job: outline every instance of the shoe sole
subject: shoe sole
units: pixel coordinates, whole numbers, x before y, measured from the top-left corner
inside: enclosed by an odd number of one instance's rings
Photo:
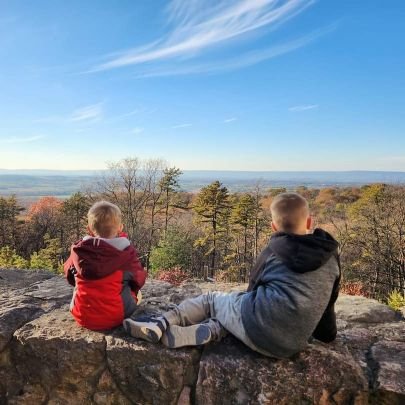
[[[205,325],[198,324],[186,327],[183,327],[175,325],[170,326],[165,332],[162,337],[161,341],[166,347],[171,348],[177,348],[189,346],[197,346],[205,344],[211,341],[211,332],[209,328]]]
[[[128,334],[136,338],[139,338],[148,341],[152,343],[158,343],[161,337],[161,331],[157,325],[153,323],[138,322],[131,320],[126,319],[123,323],[124,328]]]

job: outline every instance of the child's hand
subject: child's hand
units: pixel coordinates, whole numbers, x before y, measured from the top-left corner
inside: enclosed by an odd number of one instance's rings
[[[136,298],[137,298],[137,305],[139,305],[142,301],[142,295],[141,291],[138,291]]]

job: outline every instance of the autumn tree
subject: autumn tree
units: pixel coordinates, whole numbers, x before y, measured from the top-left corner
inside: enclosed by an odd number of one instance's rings
[[[386,298],[390,292],[396,289],[405,292],[405,188],[400,186],[390,186],[383,184],[376,184],[362,188],[361,197],[349,208],[349,214],[352,226],[350,230],[351,236],[350,244],[351,252],[351,260],[349,264],[350,271],[355,273],[359,279],[364,281],[371,296],[382,299]]]
[[[135,243],[138,249],[142,253],[147,269],[149,265],[149,257],[152,247],[156,244],[160,237],[162,207],[162,198],[165,192],[161,185],[167,165],[165,161],[158,159],[151,159],[144,161],[135,157],[123,159],[117,162],[109,164],[109,169],[105,175],[99,179],[96,189],[97,192],[91,195],[92,200],[103,198],[116,204],[120,207],[123,215],[124,230],[128,233],[130,240]]]
[[[143,164],[141,160],[137,158],[127,158],[108,164],[108,171],[99,180],[96,186],[97,193],[91,197],[97,199],[103,198],[119,206],[123,215],[124,228],[128,235],[131,241],[135,242],[140,246],[144,245],[142,224],[144,220],[145,208],[149,195],[143,174]]]
[[[148,237],[146,242],[145,263],[146,270],[149,270],[150,255],[153,245],[157,243],[159,237],[157,234],[160,227],[158,221],[162,208],[161,199],[164,194],[164,190],[161,186],[165,171],[167,165],[165,161],[158,159],[151,159],[147,161],[146,160],[144,170],[145,188],[147,195],[145,207],[145,213],[149,220],[147,224],[148,230],[147,228]]]
[[[26,219],[25,228],[26,226],[26,236],[27,252],[37,251],[45,246],[44,238],[46,234],[51,238],[58,238],[63,241],[64,233],[62,221],[62,215],[63,201],[55,197],[49,196],[47,197],[43,197],[29,207]]]
[[[229,193],[227,188],[223,186],[219,181],[216,181],[201,189],[197,196],[193,206],[193,210],[197,215],[197,222],[203,226],[204,236],[199,239],[198,243],[208,247],[207,254],[211,256],[210,267],[214,274],[217,263],[218,249],[228,225],[230,204],[229,206]]]
[[[276,187],[269,189],[269,195],[272,197],[274,197],[281,193],[283,193],[287,192],[287,188],[283,187]]]

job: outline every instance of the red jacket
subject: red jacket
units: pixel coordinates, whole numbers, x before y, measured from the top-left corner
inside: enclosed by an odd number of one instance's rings
[[[136,308],[136,294],[145,283],[146,273],[140,263],[135,249],[126,238],[103,239],[87,237],[72,246],[70,256],[64,265],[65,274],[69,283],[75,286],[70,309],[73,316],[80,325],[93,330],[101,330],[110,329],[120,325],[125,317],[129,317]]]

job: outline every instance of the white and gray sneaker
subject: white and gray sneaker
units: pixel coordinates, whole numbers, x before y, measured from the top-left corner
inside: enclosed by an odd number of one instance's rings
[[[211,329],[207,323],[203,323],[184,327],[176,325],[170,325],[163,334],[161,341],[166,347],[171,348],[178,348],[186,346],[196,346],[205,344],[213,340]]]
[[[163,333],[167,327],[167,321],[162,317],[153,317],[143,316],[135,319],[129,318],[123,320],[123,326],[126,332],[132,336],[138,338],[154,343],[158,343],[161,338]]]

